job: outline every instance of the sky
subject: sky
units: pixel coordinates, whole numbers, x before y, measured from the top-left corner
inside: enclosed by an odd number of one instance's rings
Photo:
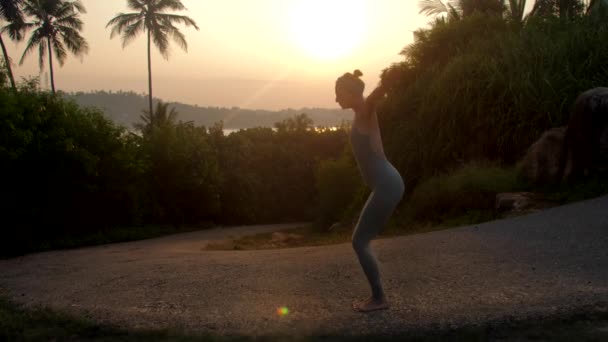
[[[154,48],[152,58],[154,96],[167,101],[175,101],[202,106],[235,107],[272,110],[309,107],[337,108],[333,91],[335,79],[345,72],[361,69],[368,93],[378,83],[381,70],[404,59],[399,52],[413,41],[413,31],[428,24],[429,18],[419,14],[417,0],[182,0],[188,11],[176,12],[194,19],[201,30],[179,26],[189,44],[187,53],[172,41],[170,58],[166,61]],[[89,44],[91,51],[81,59],[71,55],[62,68],[55,64],[55,84],[57,89],[65,91],[121,90],[147,94],[147,73],[146,40],[143,34],[123,49],[120,37],[110,38],[111,29],[106,27],[107,22],[120,12],[132,12],[126,5],[126,0],[82,0],[88,12],[81,17],[85,25],[82,34]],[[42,87],[48,87],[48,67],[39,72],[37,51],[29,55],[22,66],[14,66],[16,77],[40,76]],[[27,43],[8,43],[9,53],[15,65],[19,60]]]

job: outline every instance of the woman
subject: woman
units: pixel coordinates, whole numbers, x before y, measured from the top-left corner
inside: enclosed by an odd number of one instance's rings
[[[377,103],[386,93],[385,85],[380,84],[365,100],[363,93],[365,85],[359,77],[363,75],[358,69],[353,74],[347,73],[337,79],[335,87],[336,100],[343,109],[352,109],[355,115],[350,138],[353,152],[363,179],[372,191],[362,211],[352,237],[352,244],[361,265],[370,285],[372,294],[369,299],[353,303],[353,310],[360,312],[388,309],[388,304],[380,278],[377,262],[371,250],[370,242],[386,224],[393,211],[403,196],[404,188],[403,180],[396,169],[389,162],[384,154],[375,107]]]

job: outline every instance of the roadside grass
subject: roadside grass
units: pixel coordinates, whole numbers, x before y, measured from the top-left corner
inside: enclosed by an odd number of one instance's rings
[[[132,331],[96,323],[91,320],[77,317],[46,308],[24,308],[0,296],[0,340],[5,341],[371,341],[446,341],[525,340],[575,341],[599,341],[608,339],[608,311],[604,308],[599,310],[593,308],[549,318],[536,318],[523,321],[515,321],[505,320],[478,326],[468,326],[456,329],[436,328],[410,332],[406,334],[390,336],[378,336],[374,335],[356,336],[325,335],[321,336],[263,336],[259,337],[239,336],[218,336],[207,334],[196,334],[175,330],[142,330]]]
[[[505,168],[485,162],[473,162],[451,171],[431,178],[421,183],[403,202],[379,238],[416,234],[481,223],[512,216],[526,214],[527,212],[502,214],[494,208],[496,194],[504,192],[532,191],[541,195],[545,201],[559,205],[596,197],[608,193],[608,182],[605,175],[599,175],[576,182],[551,188],[534,188],[520,178],[516,167]],[[211,228],[211,224],[206,225],[177,227],[157,225],[113,228],[82,236],[66,236],[45,241],[33,240],[26,240],[21,243],[0,244],[0,258],[12,257],[28,253],[140,240]],[[310,246],[322,246],[350,242],[358,211],[351,208],[342,222],[331,229],[321,229],[315,224],[292,229],[280,231],[287,234],[296,234],[301,237],[281,242],[272,240],[272,232],[214,242],[207,245],[206,250],[248,250],[286,248]],[[365,200],[360,200],[358,206],[362,206]]]
[[[46,308],[35,308],[29,309],[23,308],[5,298],[0,296],[0,340],[5,341],[80,341],[84,340],[101,341],[199,341],[202,336],[186,337],[168,330],[132,332],[108,326],[97,324],[87,319],[76,317]],[[209,342],[216,340],[208,338]]]
[[[291,239],[281,242],[273,241],[272,233],[263,233],[232,239],[223,240],[207,244],[205,250],[213,251],[226,250],[259,250],[302,247],[321,246],[331,245],[351,242],[351,238],[353,231],[353,225],[341,225],[337,228],[327,231],[321,231],[312,224],[293,229],[278,230],[278,232],[286,234],[296,234],[301,236],[301,239]],[[457,226],[461,225],[460,222],[471,222],[470,216],[464,216],[459,219],[444,222],[442,225],[435,225],[428,223],[414,223],[404,226],[393,220],[388,225],[378,236],[379,239],[418,234],[448,229]]]
[[[52,250],[58,250],[100,245],[112,243],[126,242],[154,238],[173,234],[189,232],[212,228],[211,224],[206,225],[190,226],[184,226],[180,227],[163,225],[150,225],[126,227],[116,227],[98,231],[92,234],[82,235],[67,235],[43,240],[39,239],[19,239],[8,244],[0,243],[0,258],[8,258],[35,252],[42,252]]]
[[[453,227],[471,225],[526,214],[537,209],[529,211],[502,213],[495,209],[496,194],[504,192],[532,191],[539,194],[545,207],[548,203],[554,206],[597,197],[608,193],[608,181],[600,175],[569,184],[551,188],[534,188],[519,176],[517,167],[503,168],[490,163],[474,162],[463,166],[445,174],[433,177],[422,183],[415,189],[396,212],[386,228],[380,234],[378,238],[384,238],[416,234],[448,229]],[[350,242],[355,222],[352,218],[346,218],[332,230],[320,229],[314,225],[305,226],[294,229],[280,231],[281,233],[301,235],[301,239],[291,239],[281,242],[272,241],[272,233],[265,233],[207,244],[206,250],[246,250],[288,248],[310,246],[320,246]]]
[[[294,239],[283,242],[277,242],[272,240],[272,232],[268,233],[261,233],[253,235],[241,237],[237,239],[227,240],[210,243],[206,246],[206,250],[246,250],[269,249],[297,247],[312,246],[321,246],[341,243],[349,241],[352,232],[344,228],[336,229],[328,231],[322,231],[314,227],[314,225],[307,225],[292,229],[280,230],[279,232],[287,234],[296,234],[302,237],[299,239]]]

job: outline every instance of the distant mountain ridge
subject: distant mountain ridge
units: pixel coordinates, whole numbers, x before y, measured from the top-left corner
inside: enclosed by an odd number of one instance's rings
[[[299,114],[305,113],[313,119],[315,126],[339,126],[342,122],[352,120],[352,113],[347,110],[315,108],[289,109],[277,111],[244,109],[236,107],[229,108],[219,107],[203,107],[196,105],[190,105],[177,102],[168,102],[171,108],[175,108],[178,113],[178,120],[185,121],[192,121],[197,125],[203,125],[208,127],[220,121],[224,121],[224,128],[231,129],[236,129],[258,127],[272,127],[275,123]],[[88,92],[64,93],[65,97],[74,101],[81,106],[98,108],[103,111],[106,117],[125,127],[132,128],[134,123],[141,122],[142,111],[148,107],[147,96],[130,91],[107,92],[103,91]],[[154,98],[155,104],[159,100]]]

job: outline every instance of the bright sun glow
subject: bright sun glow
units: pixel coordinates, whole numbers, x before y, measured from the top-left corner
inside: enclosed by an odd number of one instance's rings
[[[335,59],[345,56],[354,50],[361,41],[366,28],[365,0],[294,0],[291,10],[290,21],[292,36],[296,44],[308,54],[316,58],[327,60]]]

